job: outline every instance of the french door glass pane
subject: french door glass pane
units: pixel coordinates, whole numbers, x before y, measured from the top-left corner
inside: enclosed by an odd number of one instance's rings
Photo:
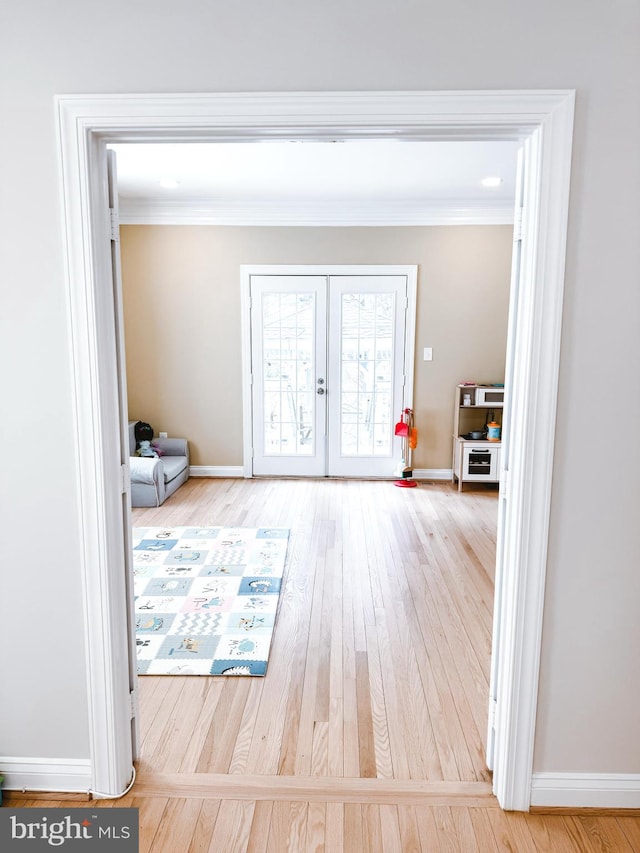
[[[315,369],[313,364],[315,308],[315,295],[308,293],[264,293],[262,301],[264,440],[265,455],[312,455],[314,451],[313,418]]]
[[[341,452],[345,456],[392,456],[391,413],[395,293],[343,293],[341,303]]]

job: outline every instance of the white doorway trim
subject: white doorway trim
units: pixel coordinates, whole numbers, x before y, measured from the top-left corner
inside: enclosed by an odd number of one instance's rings
[[[407,307],[405,315],[403,381],[403,408],[413,407],[414,374],[415,370],[415,343],[417,288],[417,267],[413,265],[372,265],[344,264],[296,265],[255,264],[241,266],[240,278],[241,294],[242,352],[243,400],[243,472],[245,477],[253,477],[252,446],[252,425],[253,421],[252,404],[251,316],[250,288],[252,275],[322,275],[329,276],[352,275],[404,275],[407,280]]]
[[[87,664],[93,789],[116,796],[129,782],[132,756],[126,638],[126,600],[121,503],[121,469],[116,453],[121,415],[118,405],[114,323],[109,301],[111,270],[106,184],[106,144],[112,142],[204,140],[319,139],[350,138],[536,140],[525,148],[526,189],[523,239],[528,255],[522,266],[515,353],[518,406],[514,406],[506,520],[509,583],[502,584],[498,670],[494,790],[503,809],[527,810],[530,802],[554,446],[573,117],[574,91],[550,91],[70,95],[57,97],[59,144],[70,333],[71,364],[78,449],[77,486],[80,498]]]

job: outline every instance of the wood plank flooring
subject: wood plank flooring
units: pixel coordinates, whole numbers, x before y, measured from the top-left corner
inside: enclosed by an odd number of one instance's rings
[[[51,807],[84,807],[90,812],[98,808],[125,807],[139,809],[140,853],[328,853],[510,853],[634,853],[640,849],[640,817],[623,814],[528,814],[503,811],[489,799],[471,806],[453,799],[448,803],[434,804],[351,802],[266,799],[253,800],[167,795],[138,795],[132,793],[118,800],[99,800],[89,803],[7,795],[4,806],[39,808]]]
[[[624,813],[505,813],[497,806],[484,760],[492,615],[497,491],[483,486],[459,493],[448,483],[426,484],[408,491],[384,482],[332,480],[189,480],[162,508],[133,510],[135,526],[208,525],[290,527],[291,535],[284,586],[267,674],[264,678],[142,676],[140,680],[142,753],[133,791],[122,799],[87,802],[70,796],[55,800],[7,792],[6,806],[107,808],[113,806],[139,808],[141,853],[463,853],[498,851],[568,853],[640,851],[640,817]]]
[[[492,577],[495,556],[496,492],[492,488],[459,494],[447,483],[423,485],[413,490],[398,489],[388,482],[339,480],[191,480],[160,508],[133,512],[135,526],[191,524],[204,525],[285,526],[291,529],[287,568],[266,678],[186,677],[146,676],[139,678],[143,735],[140,773],[195,773],[410,780],[489,781],[484,759],[491,635]]]

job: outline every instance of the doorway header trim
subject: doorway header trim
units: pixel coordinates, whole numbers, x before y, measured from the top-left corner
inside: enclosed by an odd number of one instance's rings
[[[551,114],[574,96],[572,90],[504,91],[418,92],[381,92],[192,94],[57,95],[56,100],[60,116],[72,121],[78,130],[101,134],[106,140],[119,142],[201,140],[268,140],[272,138],[315,138],[322,141],[333,138],[365,138],[430,139],[522,140]]]

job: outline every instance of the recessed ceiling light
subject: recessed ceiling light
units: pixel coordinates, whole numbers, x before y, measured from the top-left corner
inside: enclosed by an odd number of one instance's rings
[[[178,180],[171,178],[164,178],[159,181],[160,186],[164,188],[170,189],[178,187],[180,182]]]
[[[503,178],[495,176],[485,177],[481,182],[482,186],[490,188],[499,187],[503,182]]]

